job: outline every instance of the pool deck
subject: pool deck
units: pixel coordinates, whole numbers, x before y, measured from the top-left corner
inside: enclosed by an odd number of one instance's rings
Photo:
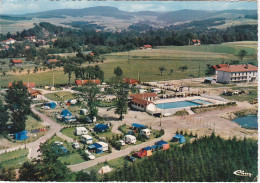
[[[201,106],[206,106],[214,104],[223,104],[227,103],[227,101],[215,99],[208,97],[196,96],[192,96],[194,97],[175,98],[166,99],[162,99],[154,101],[152,102],[156,105],[157,104],[168,103],[175,102],[186,101],[190,101],[192,102],[197,99],[212,103],[213,104],[207,104],[201,103],[200,102]],[[147,112],[152,115],[154,114],[161,113],[163,115],[172,115],[176,113],[177,111],[186,110],[188,110],[187,111],[191,109],[191,107],[196,107],[194,106],[189,106],[185,107],[180,107],[176,108],[164,109],[156,108],[156,111],[151,111],[147,110],[146,112]]]

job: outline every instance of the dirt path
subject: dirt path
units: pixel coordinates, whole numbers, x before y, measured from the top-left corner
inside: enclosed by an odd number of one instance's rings
[[[131,153],[132,151],[139,150],[144,147],[154,145],[154,143],[162,139],[165,140],[169,140],[172,138],[172,134],[168,132],[167,133],[167,129],[162,137],[151,140],[152,141],[145,142],[141,144],[129,147],[129,148],[111,153],[111,154],[100,157],[94,160],[88,161],[79,164],[73,165],[69,165],[68,167],[72,170],[70,171],[76,172],[85,169],[89,168],[103,162],[112,160],[120,157],[125,156]]]

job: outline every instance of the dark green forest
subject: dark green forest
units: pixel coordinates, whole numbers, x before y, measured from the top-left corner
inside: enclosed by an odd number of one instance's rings
[[[220,137],[216,137],[214,134],[209,137],[204,137],[191,143],[184,144],[182,148],[175,146],[165,151],[160,151],[147,158],[140,161],[135,162],[130,166],[125,165],[123,169],[112,172],[106,176],[105,176],[103,181],[146,181],[167,181],[180,182],[184,181],[213,182],[217,181],[234,182],[251,182],[257,175],[257,155],[258,157],[257,148],[258,150],[257,142],[249,139],[239,140],[235,138],[228,140],[224,140]],[[252,177],[247,177],[237,176],[232,173],[237,170],[243,170],[248,173],[252,173]]]

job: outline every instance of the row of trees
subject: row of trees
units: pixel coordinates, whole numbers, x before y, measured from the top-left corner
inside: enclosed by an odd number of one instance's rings
[[[6,132],[10,132],[13,133],[25,130],[26,126],[26,121],[27,117],[31,112],[30,106],[31,102],[31,101],[26,85],[25,87],[21,81],[17,82],[13,82],[11,87],[7,90],[7,94],[5,96],[5,101],[6,105],[4,105],[2,100],[0,98],[0,134],[2,134]],[[12,128],[8,129],[8,123],[9,117],[12,123]]]

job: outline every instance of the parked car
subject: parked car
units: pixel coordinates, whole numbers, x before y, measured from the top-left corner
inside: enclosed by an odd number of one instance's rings
[[[48,106],[42,106],[41,109],[48,110],[51,108]]]
[[[86,122],[89,123],[97,122],[96,121],[96,117],[93,118],[93,122],[92,120],[88,115],[86,118]]]
[[[79,143],[75,142],[77,143],[73,143],[72,146],[72,147],[76,149],[80,148],[80,147]]]

